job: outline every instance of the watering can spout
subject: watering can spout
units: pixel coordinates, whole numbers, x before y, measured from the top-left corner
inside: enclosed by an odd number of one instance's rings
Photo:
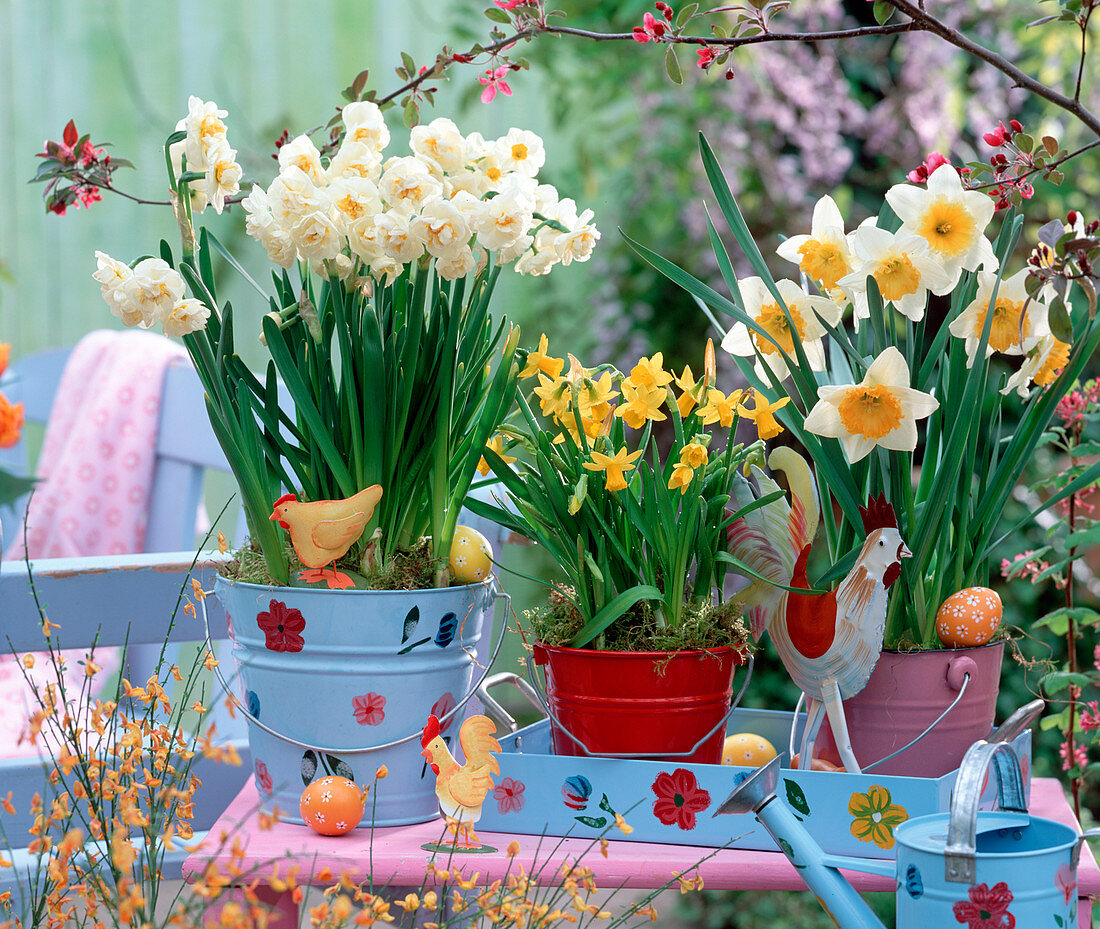
[[[842,929],[882,929],[882,924],[857,892],[839,872],[840,867],[890,876],[894,876],[895,862],[844,858],[840,856],[826,855],[792,811],[776,795],[780,765],[779,759],[775,758],[738,784],[726,800],[718,806],[715,815],[754,813],[757,819],[769,833],[822,905]]]

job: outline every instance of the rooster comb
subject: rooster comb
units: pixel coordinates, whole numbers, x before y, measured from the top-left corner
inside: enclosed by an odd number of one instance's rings
[[[422,748],[427,748],[430,742],[440,734],[440,723],[438,718],[433,713],[429,718],[423,732],[421,740]]]
[[[297,496],[293,493],[287,493],[278,498],[273,505],[273,509],[287,502],[297,502]]]
[[[876,497],[869,498],[867,507],[859,507],[860,513],[865,531],[868,534],[876,529],[889,528],[897,529],[898,525],[894,508],[886,499],[884,493]]]

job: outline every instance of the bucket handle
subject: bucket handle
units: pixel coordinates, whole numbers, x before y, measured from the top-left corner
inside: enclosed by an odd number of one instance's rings
[[[970,884],[975,883],[975,866],[977,817],[984,776],[992,763],[998,779],[998,797],[1001,810],[1027,813],[1022,777],[1017,756],[1013,748],[1006,741],[988,742],[981,740],[970,746],[961,762],[952,798],[945,856],[945,881]]]
[[[252,715],[236,696],[215,663],[212,668],[217,679],[225,691],[237,704],[237,708],[248,721],[274,737],[300,748],[336,755],[363,754],[390,749],[421,738],[422,728],[405,737],[384,744],[362,747],[341,748],[320,746],[300,741],[275,730]],[[498,638],[484,670],[477,682],[455,706],[440,718],[440,724],[444,725],[455,716],[476,693],[481,684],[486,678],[500,650],[508,625],[508,619],[511,597],[494,584],[493,602],[505,601],[505,615]],[[203,591],[204,596],[198,598],[202,610],[206,647],[212,652],[212,648],[205,597],[215,594],[213,590]]]
[[[517,732],[518,726],[516,719],[489,693],[492,689],[502,684],[513,684],[536,709],[541,709],[542,705],[537,692],[527,680],[512,672],[500,672],[483,680],[475,693],[483,705],[486,713],[496,724],[509,732]]]
[[[539,707],[561,731],[583,750],[587,756],[617,759],[651,759],[654,752],[594,752],[587,745],[556,717],[549,705],[549,700],[545,693],[545,685],[540,689],[533,667],[533,658],[527,655],[524,660],[534,697],[538,700]],[[694,754],[707,740],[724,727],[743,696],[751,679],[754,666],[754,657],[751,653],[747,656],[745,680],[722,719],[697,741],[693,747],[683,752],[661,753],[661,758],[687,758]],[[525,695],[531,696],[524,687]]]

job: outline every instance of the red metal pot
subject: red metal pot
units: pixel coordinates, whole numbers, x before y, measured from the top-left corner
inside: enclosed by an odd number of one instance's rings
[[[723,722],[730,710],[734,672],[743,659],[740,652],[732,647],[674,652],[620,652],[535,645],[534,662],[544,668],[548,703],[552,716],[553,753],[563,755],[639,753],[653,760],[672,760],[715,764],[720,763],[725,731]],[[710,733],[692,754],[682,756]]]
[[[884,651],[863,691],[843,703],[854,754],[862,767],[891,754],[921,734],[958,696],[967,673],[970,677],[963,698],[928,735],[893,759],[874,768],[872,773],[908,776],[937,777],[956,769],[972,742],[989,737],[995,712],[1005,641],[974,648],[929,650],[909,653]],[[827,720],[818,738],[816,756],[839,763]]]

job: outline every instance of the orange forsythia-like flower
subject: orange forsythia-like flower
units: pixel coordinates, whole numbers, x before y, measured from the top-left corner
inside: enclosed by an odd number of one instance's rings
[[[0,447],[12,447],[18,442],[24,423],[24,405],[20,403],[12,404],[3,393],[0,393]]]

